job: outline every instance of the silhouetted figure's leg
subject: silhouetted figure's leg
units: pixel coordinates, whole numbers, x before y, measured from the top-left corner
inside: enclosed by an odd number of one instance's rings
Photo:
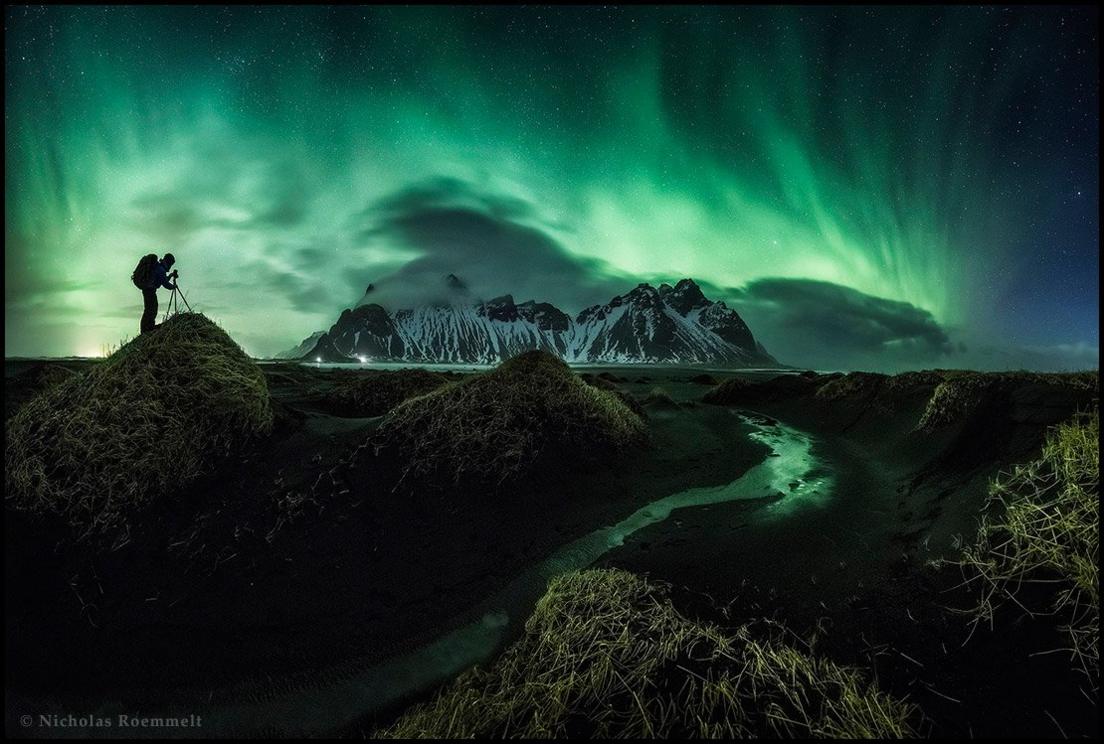
[[[156,289],[142,289],[144,304],[144,312],[141,319],[141,333],[145,333],[151,331],[155,328],[158,305]]]

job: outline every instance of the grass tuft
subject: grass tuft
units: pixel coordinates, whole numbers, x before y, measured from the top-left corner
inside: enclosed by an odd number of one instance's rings
[[[343,415],[369,417],[383,415],[405,400],[428,393],[450,382],[455,376],[419,369],[377,370],[351,372],[336,378],[332,389],[325,394],[325,402],[333,409]]]
[[[1076,666],[1086,673],[1096,688],[1099,671],[1099,411],[1079,415],[1049,431],[1040,458],[1018,467],[990,484],[989,508],[982,518],[976,541],[966,547],[958,563],[970,583],[980,586],[980,603],[971,611],[976,621],[992,624],[998,607],[1011,603],[1031,614],[1054,615],[1070,643],[1069,650]]]
[[[86,372],[49,387],[25,405],[6,423],[5,468],[6,501],[11,508],[31,513],[60,515],[82,538],[126,527],[127,515],[158,498],[182,493],[180,488],[209,469],[213,460],[253,436],[269,431],[273,419],[264,375],[223,330],[199,313],[175,315],[152,333],[138,337]]]
[[[767,632],[747,624],[728,634],[717,627],[687,619],[674,609],[665,589],[623,570],[591,570],[554,579],[526,624],[525,634],[489,668],[468,671],[427,702],[410,709],[391,727],[376,733],[377,738],[736,738],[759,736],[844,738],[903,737],[915,734],[910,724],[916,709],[866,684],[859,673],[796,649],[774,626]]]
[[[401,478],[422,484],[496,486],[534,474],[542,468],[593,464],[645,442],[646,424],[616,394],[586,384],[559,359],[544,352],[531,351],[508,360],[490,372],[453,383],[399,405],[384,418],[378,432],[382,446],[395,448],[402,470]]]

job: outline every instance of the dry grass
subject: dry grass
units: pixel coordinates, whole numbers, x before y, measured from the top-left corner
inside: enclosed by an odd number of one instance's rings
[[[392,726],[375,734],[379,738],[745,738],[755,736],[861,738],[911,736],[914,708],[867,685],[858,673],[794,648],[774,626],[743,626],[729,634],[714,626],[689,620],[674,610],[665,589],[621,570],[591,570],[555,579],[526,624],[525,634],[489,668],[469,670],[427,703],[412,708]]]
[[[593,375],[589,373],[583,373],[578,376],[586,384],[607,392],[615,396],[631,410],[643,419],[647,419],[647,413],[643,406],[636,398],[619,387],[618,383],[626,382],[626,379],[604,371],[598,375]]]
[[[817,389],[815,396],[818,400],[827,401],[834,401],[846,398],[864,397],[871,397],[875,395],[887,379],[886,375],[875,373],[854,372],[831,379]]]
[[[351,372],[336,379],[332,389],[327,392],[324,397],[326,403],[341,415],[371,417],[383,415],[403,401],[432,391],[450,382],[454,376],[418,369],[402,369],[404,370]]]
[[[646,424],[617,395],[583,383],[562,361],[546,353],[535,351],[517,356],[491,371],[444,387],[399,405],[382,422],[378,432],[382,447],[394,448],[402,469],[401,481],[443,486],[463,484],[495,487],[532,474],[544,467],[574,467],[595,463],[645,442]]]
[[[49,388],[66,381],[72,377],[81,373],[56,363],[47,362],[27,371],[9,378],[5,378],[4,404],[5,420],[14,415],[26,403]]]
[[[1011,391],[1016,388],[1032,385],[1041,385],[1067,388],[1071,391],[1092,391],[1100,389],[1098,372],[1058,373],[1006,372],[998,373],[984,373],[947,370],[935,371],[944,378],[936,387],[916,428],[920,431],[928,432],[966,419],[983,404],[988,394]]]
[[[85,373],[48,388],[25,405],[6,425],[5,476],[6,501],[10,507],[27,512],[59,515],[82,537],[125,528],[128,514],[159,497],[181,493],[181,487],[210,468],[214,460],[251,437],[268,431],[273,421],[263,373],[221,329],[202,315],[189,313],[174,316],[153,333],[140,336]]]
[[[1039,459],[1019,466],[990,485],[990,508],[982,519],[975,542],[966,547],[958,563],[970,584],[980,587],[981,596],[972,613],[976,622],[993,623],[997,609],[1009,603],[1031,614],[1047,614],[1057,617],[1069,641],[1069,651],[1077,666],[1086,672],[1096,687],[1099,668],[1099,413],[1096,409],[1090,414],[1082,414],[1050,431]],[[1045,598],[1042,606],[1038,606],[1039,595]]]
[[[983,401],[984,396],[1001,382],[998,376],[979,373],[967,373],[947,379],[937,385],[916,428],[921,431],[929,432],[949,424],[965,419],[979,407]]]
[[[944,375],[937,371],[925,370],[923,371],[913,371],[896,374],[889,377],[885,382],[883,390],[890,395],[902,394],[923,387],[935,387],[945,380]]]

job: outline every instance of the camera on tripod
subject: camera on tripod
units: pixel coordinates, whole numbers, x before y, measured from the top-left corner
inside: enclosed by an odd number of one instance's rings
[[[188,312],[193,312],[190,304],[178,286],[176,281],[179,274],[176,269],[166,275],[169,279],[173,280],[173,284],[168,304],[167,305],[165,315],[165,320],[179,312],[178,303],[182,301]]]

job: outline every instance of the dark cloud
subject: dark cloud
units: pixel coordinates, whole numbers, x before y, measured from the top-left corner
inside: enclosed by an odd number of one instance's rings
[[[570,311],[604,301],[632,286],[633,279],[598,258],[573,255],[555,238],[552,224],[542,221],[536,209],[524,200],[485,193],[457,179],[437,179],[388,195],[356,215],[355,233],[362,242],[380,241],[392,246],[415,251],[419,255],[397,269],[381,276],[370,269],[352,267],[348,273],[350,286],[361,293],[370,282],[374,285],[372,300],[392,309],[447,299],[443,278],[454,273],[462,279],[473,296],[486,298],[509,293],[519,302],[528,299],[551,301]]]
[[[505,220],[534,220],[537,215],[532,205],[522,199],[505,195],[491,194],[477,189],[464,180],[452,178],[434,178],[395,192],[378,200],[353,218],[369,222],[365,227],[367,234],[372,234],[372,225],[380,219],[396,218],[427,209],[439,208],[445,205],[472,210]]]
[[[323,265],[332,257],[332,252],[321,248],[311,247],[306,247],[295,250],[292,256],[293,263],[299,268],[305,270],[311,270]]]
[[[819,368],[844,368],[889,369],[914,367],[918,364],[945,363],[962,350],[929,312],[908,303],[876,297],[834,283],[805,279],[770,278],[754,281],[740,289],[714,290],[739,310],[755,334],[777,358],[789,364]]]

